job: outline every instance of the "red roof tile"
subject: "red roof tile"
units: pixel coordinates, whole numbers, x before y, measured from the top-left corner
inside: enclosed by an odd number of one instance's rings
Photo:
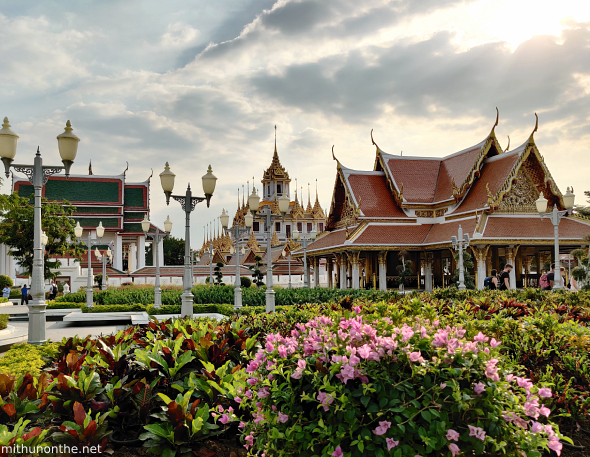
[[[401,157],[387,160],[387,165],[399,189],[403,183],[403,196],[408,202],[427,203],[431,203],[435,195],[438,176],[441,161],[438,159],[405,159]]]
[[[439,174],[437,187],[434,202],[442,201],[448,199],[453,198],[452,177],[456,186],[460,186],[465,180],[472,169],[478,156],[481,151],[481,147],[479,144],[477,147],[452,156],[443,160]]]
[[[354,242],[355,245],[361,244],[374,245],[389,245],[412,244],[422,244],[431,227],[431,224],[419,225],[396,225],[374,224],[369,224],[367,228],[360,234]]]
[[[487,202],[487,198],[486,184],[489,184],[489,189],[493,196],[500,188],[506,180],[510,173],[519,156],[518,154],[504,153],[491,160],[484,161],[484,165],[480,176],[476,181],[455,213],[459,213],[483,208]]]
[[[407,217],[405,213],[397,206],[388,187],[387,181],[384,173],[378,175],[372,174],[351,174],[347,176],[351,189],[357,201],[361,200],[361,209],[365,217]]]
[[[424,241],[425,244],[450,242],[452,236],[457,236],[459,225],[461,225],[464,233],[468,233],[471,238],[475,228],[475,218],[469,219],[460,221],[450,222],[442,224],[434,224],[428,235]]]
[[[553,240],[554,235],[552,222],[546,217],[542,221],[538,215],[534,215],[530,217],[500,217],[490,216],[487,221],[484,233],[484,238],[541,238]],[[559,238],[581,239],[585,236],[590,234],[590,225],[573,219],[563,218],[559,225]]]
[[[346,230],[342,229],[343,230],[333,231],[328,234],[323,236],[307,247],[307,252],[310,252],[312,250],[319,250],[341,245],[346,241]],[[300,253],[304,250],[300,249],[294,252]],[[348,229],[350,232],[355,229],[352,227]]]

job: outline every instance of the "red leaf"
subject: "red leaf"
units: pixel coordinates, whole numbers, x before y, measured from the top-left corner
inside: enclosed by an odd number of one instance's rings
[[[2,410],[11,418],[15,415],[16,415],[16,411],[14,406],[12,403],[8,403],[2,406]]]
[[[82,426],[86,417],[86,413],[84,408],[81,403],[77,402],[75,402],[73,408],[74,414],[74,418],[77,425]]]
[[[95,434],[97,429],[97,425],[95,421],[91,421],[86,428],[83,433],[85,437],[91,437]]]
[[[33,429],[28,433],[22,436],[22,438],[25,442],[26,441],[34,437],[38,436],[42,433],[42,429],[38,427],[37,427]]]

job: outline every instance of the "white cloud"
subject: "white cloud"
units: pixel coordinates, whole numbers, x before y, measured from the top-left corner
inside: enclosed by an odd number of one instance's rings
[[[167,31],[161,36],[160,44],[164,47],[181,48],[193,44],[199,35],[199,31],[187,24],[180,22],[176,22],[168,25]]]

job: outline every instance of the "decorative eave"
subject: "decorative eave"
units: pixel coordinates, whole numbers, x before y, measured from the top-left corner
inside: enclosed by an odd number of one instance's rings
[[[349,186],[341,164],[334,154],[334,146],[332,146],[332,154],[333,158],[337,163],[337,173],[330,208],[330,212],[327,223],[326,230],[330,231],[345,226],[342,220],[336,222],[332,222],[332,218],[334,217],[334,213],[336,198],[336,191],[339,179],[342,184],[346,195],[346,199],[349,203],[351,212],[357,220],[362,214],[360,207],[361,202],[357,202]]]
[[[378,171],[379,166],[384,172],[387,179],[388,186],[397,205],[402,207],[404,202],[403,193],[403,183],[400,183],[399,189],[387,165],[384,160],[381,150],[374,140],[372,134],[374,129],[371,129],[371,139],[372,143],[376,148],[376,156],[374,168],[374,171]]]

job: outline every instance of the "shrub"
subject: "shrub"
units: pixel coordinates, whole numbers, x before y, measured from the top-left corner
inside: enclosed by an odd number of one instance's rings
[[[0,360],[0,373],[9,373],[17,377],[21,377],[28,373],[34,376],[39,376],[42,368],[48,364],[51,359],[57,352],[57,344],[53,343],[46,343],[42,345],[30,345],[26,343],[13,345]]]
[[[241,287],[244,288],[250,288],[252,284],[252,282],[249,277],[241,276],[240,279]]]
[[[87,307],[85,304],[81,306],[81,311],[84,313],[96,313],[131,312],[139,312],[146,311],[146,306],[142,304],[115,305],[96,305],[96,304],[92,307]]]
[[[81,308],[81,304],[79,303],[66,302],[48,301],[47,304],[47,309],[77,309]]]
[[[9,276],[5,275],[0,275],[0,291],[2,288],[3,290],[5,286],[11,287],[13,286],[13,282],[11,278]]]
[[[9,298],[5,297],[0,297],[0,303],[5,303],[9,302]]]
[[[562,450],[561,433],[545,419],[551,412],[542,402],[553,394],[548,388],[535,386],[530,380],[511,374],[495,348],[500,343],[479,333],[473,340],[464,338],[465,331],[459,327],[439,328],[438,322],[416,321],[413,326],[394,327],[390,319],[377,319],[371,326],[360,316],[350,317],[347,312],[342,320],[320,317],[298,327],[289,338],[274,333],[267,337],[265,351],[258,352],[245,371],[251,375],[248,388],[240,393],[241,407],[250,410],[254,420],[245,424],[244,433],[245,446],[255,453],[277,456],[377,456],[450,455],[474,455],[495,454],[541,456],[540,449]]]
[[[0,330],[3,330],[7,328],[9,316],[5,314],[1,314],[3,315],[0,315]]]
[[[231,316],[234,312],[233,305],[223,304],[195,304],[193,307],[193,314],[208,313],[218,313],[227,316]],[[152,305],[148,305],[146,311],[151,315],[155,315],[159,314],[163,315],[170,314],[181,314],[181,305],[162,305],[158,310]]]

